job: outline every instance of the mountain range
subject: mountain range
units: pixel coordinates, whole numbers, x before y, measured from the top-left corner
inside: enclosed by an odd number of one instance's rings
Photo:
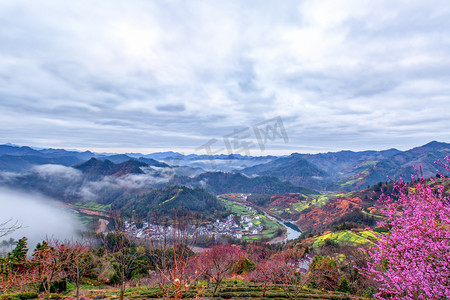
[[[312,231],[339,225],[346,222],[356,222],[362,226],[370,226],[375,223],[371,208],[374,204],[373,191],[380,191],[381,186],[389,187],[388,177],[403,176],[407,181],[416,171],[413,166],[426,177],[434,176],[439,171],[435,162],[450,154],[450,144],[433,141],[425,145],[405,151],[390,149],[382,151],[345,151],[314,154],[293,154],[279,157],[271,156],[267,157],[183,155],[175,152],[159,153],[155,156],[140,154],[112,154],[71,151],[60,149],[36,149],[24,146],[0,145],[0,185],[9,188],[37,192],[68,203],[94,202],[121,210],[128,215],[136,214],[143,218],[152,213],[161,213],[170,218],[180,206],[202,219],[213,219],[226,212],[216,195],[231,193],[246,193],[253,204],[297,225],[303,230]],[[201,167],[215,163],[213,170]],[[167,159],[159,162],[156,158]]]
[[[387,181],[388,177],[403,176],[407,181],[415,171],[414,166],[421,169],[424,177],[430,177],[439,172],[435,162],[450,154],[450,144],[433,141],[427,144],[405,151],[394,149],[379,151],[345,151],[314,154],[304,154],[294,153],[288,156],[275,157],[277,156],[254,157],[238,155],[217,155],[211,156],[190,154],[186,155],[175,152],[162,152],[150,154],[133,153],[123,154],[100,154],[88,151],[82,152],[59,149],[37,149],[25,146],[0,145],[0,172],[29,173],[38,166],[47,165],[62,165],[82,172],[84,181],[95,181],[107,176],[119,177],[123,176],[151,174],[154,178],[171,177],[163,184],[168,185],[184,185],[196,188],[204,188],[214,194],[230,192],[239,192],[269,194],[292,192],[304,192],[309,189],[321,191],[349,191],[361,189],[381,181]]]
[[[435,162],[443,159],[450,154],[450,144],[433,141],[425,145],[405,151],[394,149],[379,151],[363,151],[359,152],[347,151],[333,152],[314,154],[301,154],[295,153],[286,157],[282,157],[267,163],[240,170],[238,171],[249,176],[262,175],[272,176],[289,181],[294,184],[324,191],[351,191],[367,187],[381,181],[387,181],[388,177],[401,176],[407,181],[411,179],[411,175],[416,173],[415,167],[422,170],[423,177],[429,177],[435,175],[438,171],[445,172],[437,167]]]

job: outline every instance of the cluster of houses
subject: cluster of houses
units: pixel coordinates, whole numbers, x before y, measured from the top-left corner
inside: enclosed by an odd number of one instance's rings
[[[213,223],[203,226],[195,227],[193,224],[189,229],[187,234],[192,237],[203,235],[209,236],[228,235],[240,240],[245,235],[256,235],[261,233],[264,228],[262,224],[255,225],[256,220],[260,220],[260,216],[249,206],[246,211],[253,212],[253,216],[241,216],[240,219],[236,219],[234,214],[230,214],[224,221],[217,220]],[[172,227],[174,226],[168,226],[166,227],[161,225],[151,224],[144,221],[142,227],[138,228],[135,224],[128,221],[124,222],[125,231],[134,236],[140,238],[144,238],[161,239],[169,234],[175,235],[178,231]]]
[[[314,254],[310,253],[307,253],[304,257],[298,260],[297,265],[298,263],[296,270],[297,268],[297,271],[303,274],[307,273],[312,262],[314,258]]]
[[[240,223],[236,222],[235,216],[236,215],[232,214],[227,217],[225,221],[216,220],[213,224],[210,224],[206,226],[205,234],[214,235],[229,235],[234,237],[240,239],[245,235],[253,235],[260,234],[264,228],[262,224],[256,225],[253,224],[254,220],[258,220],[261,218],[257,215],[252,217],[246,216],[241,216],[239,222]],[[251,210],[253,208],[247,208]]]
[[[250,194],[244,194],[242,193],[236,197],[240,198],[244,200],[247,200],[248,196],[251,196],[251,192]]]
[[[262,224],[255,225],[255,221],[260,220],[260,216],[255,213],[252,215],[254,216],[241,216],[241,221],[240,221],[243,233],[247,233],[253,235],[260,234],[264,228]],[[247,207],[247,211],[254,211],[252,207]]]
[[[135,223],[132,223],[128,221],[124,221],[124,227],[126,232],[138,238],[153,237],[151,238],[159,239],[168,234],[169,233],[174,233],[175,231],[173,227],[171,226],[166,227],[161,225],[151,224],[145,221],[143,222],[142,227],[138,227]]]

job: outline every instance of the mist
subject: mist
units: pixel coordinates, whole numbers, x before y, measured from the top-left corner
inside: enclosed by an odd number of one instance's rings
[[[4,188],[0,188],[0,224],[12,219],[12,223],[16,222],[22,226],[9,235],[2,237],[1,240],[8,240],[12,238],[16,240],[27,236],[30,252],[35,248],[36,244],[47,238],[51,239],[72,240],[80,238],[78,233],[83,230],[83,226],[68,209],[64,208],[62,203],[44,196],[37,194],[21,192]]]
[[[243,169],[247,167],[251,167],[259,164],[266,163],[274,159],[268,158],[266,159],[255,160],[253,159],[229,159],[225,160],[219,159],[214,159],[192,160],[179,160],[173,163],[182,166],[186,166],[196,168],[194,167],[200,168],[206,171],[210,171],[214,172],[215,171],[230,172]]]
[[[28,171],[20,173],[0,172],[0,185],[8,186],[14,190],[33,190],[38,191],[55,199],[74,201],[96,201],[103,197],[105,193],[112,191],[132,190],[150,188],[165,187],[173,178],[175,174],[173,168],[147,167],[140,167],[144,174],[127,174],[120,176],[104,176],[100,179],[94,180],[86,180],[82,172],[74,168],[55,164],[48,164],[44,165],[35,166]]]

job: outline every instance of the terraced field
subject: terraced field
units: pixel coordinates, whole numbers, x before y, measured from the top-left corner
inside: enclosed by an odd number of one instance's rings
[[[331,198],[339,196],[345,196],[342,194],[328,194],[324,195],[321,194],[317,195],[309,195],[307,196],[307,200],[305,200],[292,204],[292,208],[297,212],[301,212],[311,206],[315,206],[320,207],[324,206],[330,199]]]
[[[100,218],[107,218],[107,212],[111,205],[104,205],[94,202],[80,202],[74,204],[73,207],[77,212],[76,216],[79,222],[84,225],[93,230],[97,229]]]
[[[99,211],[105,212],[109,210],[110,206],[111,205],[103,205],[93,201],[89,202],[79,202],[74,204],[75,207],[78,208],[82,208]]]
[[[243,204],[239,204],[233,201],[227,200],[219,197],[219,198],[225,206],[227,210],[229,210],[234,214],[238,216],[252,216],[253,214],[253,212],[247,210],[247,206]]]
[[[333,232],[320,236],[315,239],[313,243],[313,247],[318,247],[324,244],[326,240],[330,240],[336,242],[341,245],[354,246],[358,246],[368,244],[372,244],[376,239],[376,237],[372,231],[367,230],[357,233],[347,230],[348,231]]]
[[[199,286],[197,287],[193,287],[183,293],[182,298],[191,299],[247,299],[251,298],[256,299],[290,299],[288,295],[284,292],[285,287],[277,285],[267,286],[265,292],[262,285],[239,280],[240,281],[227,280],[224,285],[213,298],[210,297],[211,293],[211,288]],[[339,292],[328,292],[307,288],[303,288],[296,299],[364,299]],[[140,299],[144,298],[153,299],[161,299],[162,295],[160,290],[155,288],[142,287],[140,288],[133,288],[128,290],[124,296],[130,299]]]
[[[272,285],[266,287],[265,292],[263,285],[240,280],[236,280],[228,279],[221,287],[213,298],[211,296],[212,292],[212,288],[203,283],[196,286],[192,286],[182,293],[182,299],[247,299],[251,298],[256,299],[290,299],[288,294],[285,293],[286,288],[293,289],[288,286]],[[81,290],[81,294],[84,299],[117,299],[119,294],[119,289],[106,286],[94,286],[82,285]],[[303,288],[296,299],[366,299],[360,297],[354,296],[339,292],[331,292],[307,288]],[[163,295],[160,288],[154,288],[146,286],[128,288],[125,292],[125,299],[163,299]],[[37,293],[26,293],[24,294],[12,294],[0,296],[0,299],[38,299]],[[62,294],[51,294],[51,299],[74,299],[75,291],[72,283],[68,291]]]

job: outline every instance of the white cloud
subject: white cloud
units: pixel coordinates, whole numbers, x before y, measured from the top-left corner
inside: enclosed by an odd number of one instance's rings
[[[85,0],[68,3],[48,0],[36,2],[13,0],[0,3],[0,111],[5,117],[0,122],[1,128],[15,128],[11,130],[0,129],[0,138],[5,141],[40,146],[69,147],[124,148],[131,144],[136,148],[195,148],[213,137],[220,138],[235,128],[251,125],[281,114],[289,131],[291,147],[319,149],[349,148],[354,149],[389,147],[407,148],[435,139],[450,140],[450,131],[432,120],[445,117],[450,105],[447,81],[449,76],[450,6],[445,0],[429,3],[422,1],[307,1],[259,2],[229,1],[219,3],[206,1],[185,2],[179,1],[156,2],[139,0],[90,2]],[[406,124],[418,119],[421,125],[416,127],[394,125],[392,119]]]
[[[41,242],[45,239],[51,239],[70,240],[80,238],[77,231],[83,230],[83,226],[68,209],[63,209],[55,204],[52,199],[36,194],[20,192],[2,188],[0,190],[0,202],[2,209],[0,212],[0,220],[3,222],[9,220],[23,226],[3,239],[13,238],[17,240],[25,236],[28,238],[28,245],[31,252],[32,252],[37,243]]]
[[[78,170],[71,167],[67,167],[62,165],[52,164],[43,164],[45,165],[40,165],[32,167],[32,171],[38,173],[40,176],[45,177],[53,177],[55,176],[61,178],[74,180],[75,181],[81,179],[82,173]]]

